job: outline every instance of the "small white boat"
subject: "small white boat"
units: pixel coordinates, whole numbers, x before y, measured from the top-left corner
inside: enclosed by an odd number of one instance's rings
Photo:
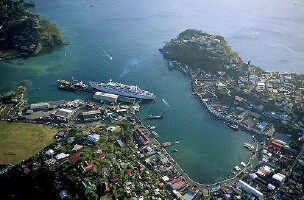
[[[178,144],[180,143],[180,141],[176,141],[173,143]]]
[[[236,166],[233,168],[237,171],[240,171],[242,169],[240,167]]]
[[[147,129],[148,127],[148,129],[153,130],[157,127],[156,126],[152,126],[148,125]]]
[[[178,152],[178,150],[176,149],[174,149],[173,152]]]
[[[241,162],[241,165],[244,167],[246,167],[246,164],[243,162]]]

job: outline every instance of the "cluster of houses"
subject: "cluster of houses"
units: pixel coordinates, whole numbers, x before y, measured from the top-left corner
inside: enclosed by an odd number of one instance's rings
[[[169,61],[168,68],[174,68],[183,72],[191,77],[192,83],[193,95],[198,98],[210,116],[227,124],[235,130],[241,129],[256,136],[260,145],[260,151],[258,152],[259,162],[257,167],[248,174],[246,174],[242,180],[224,186],[230,188],[230,192],[222,188],[223,184],[211,189],[204,189],[202,194],[205,199],[211,198],[216,199],[239,199],[244,198],[261,199],[268,198],[273,195],[278,199],[298,199],[303,198],[303,183],[298,181],[300,177],[303,179],[303,160],[295,157],[304,153],[299,151],[303,146],[304,138],[303,114],[304,110],[304,76],[299,74],[292,73],[264,72],[252,66],[248,63],[248,69],[243,67],[238,68],[234,65],[226,66],[227,69],[232,66],[238,76],[229,76],[225,71],[218,71],[214,73],[208,73],[199,68],[190,68],[185,64],[175,61]],[[293,132],[284,132],[277,124],[293,127]],[[288,134],[289,141],[273,139],[282,134]],[[235,189],[236,184],[240,190]],[[256,140],[253,135],[254,142]],[[292,147],[288,146],[292,143]]]
[[[167,190],[171,193],[172,197],[179,199],[191,200],[197,198],[199,194],[199,189],[197,186],[193,185],[186,180],[177,170],[175,165],[175,161],[173,159],[161,146],[153,137],[146,128],[139,128],[134,131],[133,138],[135,144],[138,148],[136,154],[138,158],[143,160],[146,166],[157,174],[162,182],[165,186]]]

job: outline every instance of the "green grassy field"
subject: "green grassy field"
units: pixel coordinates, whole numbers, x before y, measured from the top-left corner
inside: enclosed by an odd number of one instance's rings
[[[16,164],[23,160],[28,158],[51,143],[52,140],[57,131],[56,129],[51,127],[39,124],[17,123],[9,123],[0,121],[0,164]]]

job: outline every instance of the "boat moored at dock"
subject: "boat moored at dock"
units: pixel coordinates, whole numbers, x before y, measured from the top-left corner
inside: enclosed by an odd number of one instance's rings
[[[148,119],[161,119],[164,117],[161,115],[150,115],[149,114]]]
[[[249,149],[251,152],[254,148],[254,145],[253,145],[249,143],[244,143],[244,147]]]
[[[64,80],[60,79],[58,81],[58,88],[60,89],[73,91],[80,90],[86,90],[88,86],[87,84],[86,84],[82,81],[74,80],[73,77],[71,82],[69,81]]]
[[[228,127],[234,130],[234,131],[238,131],[239,128],[237,124],[228,124]]]
[[[89,81],[90,84],[92,88],[103,92],[115,94],[123,96],[128,97],[146,100],[153,100],[156,98],[155,94],[152,93],[145,90],[140,89],[137,85],[128,85],[121,83],[117,82],[113,82],[110,78],[110,80],[108,83],[96,82]]]
[[[172,143],[170,142],[164,142],[162,145],[164,148],[172,145]]]

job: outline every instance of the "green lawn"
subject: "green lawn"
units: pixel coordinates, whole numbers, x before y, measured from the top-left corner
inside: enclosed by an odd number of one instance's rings
[[[0,164],[16,164],[23,160],[28,158],[51,143],[52,140],[57,131],[56,129],[51,127],[39,124],[17,123],[9,123],[0,121]]]

